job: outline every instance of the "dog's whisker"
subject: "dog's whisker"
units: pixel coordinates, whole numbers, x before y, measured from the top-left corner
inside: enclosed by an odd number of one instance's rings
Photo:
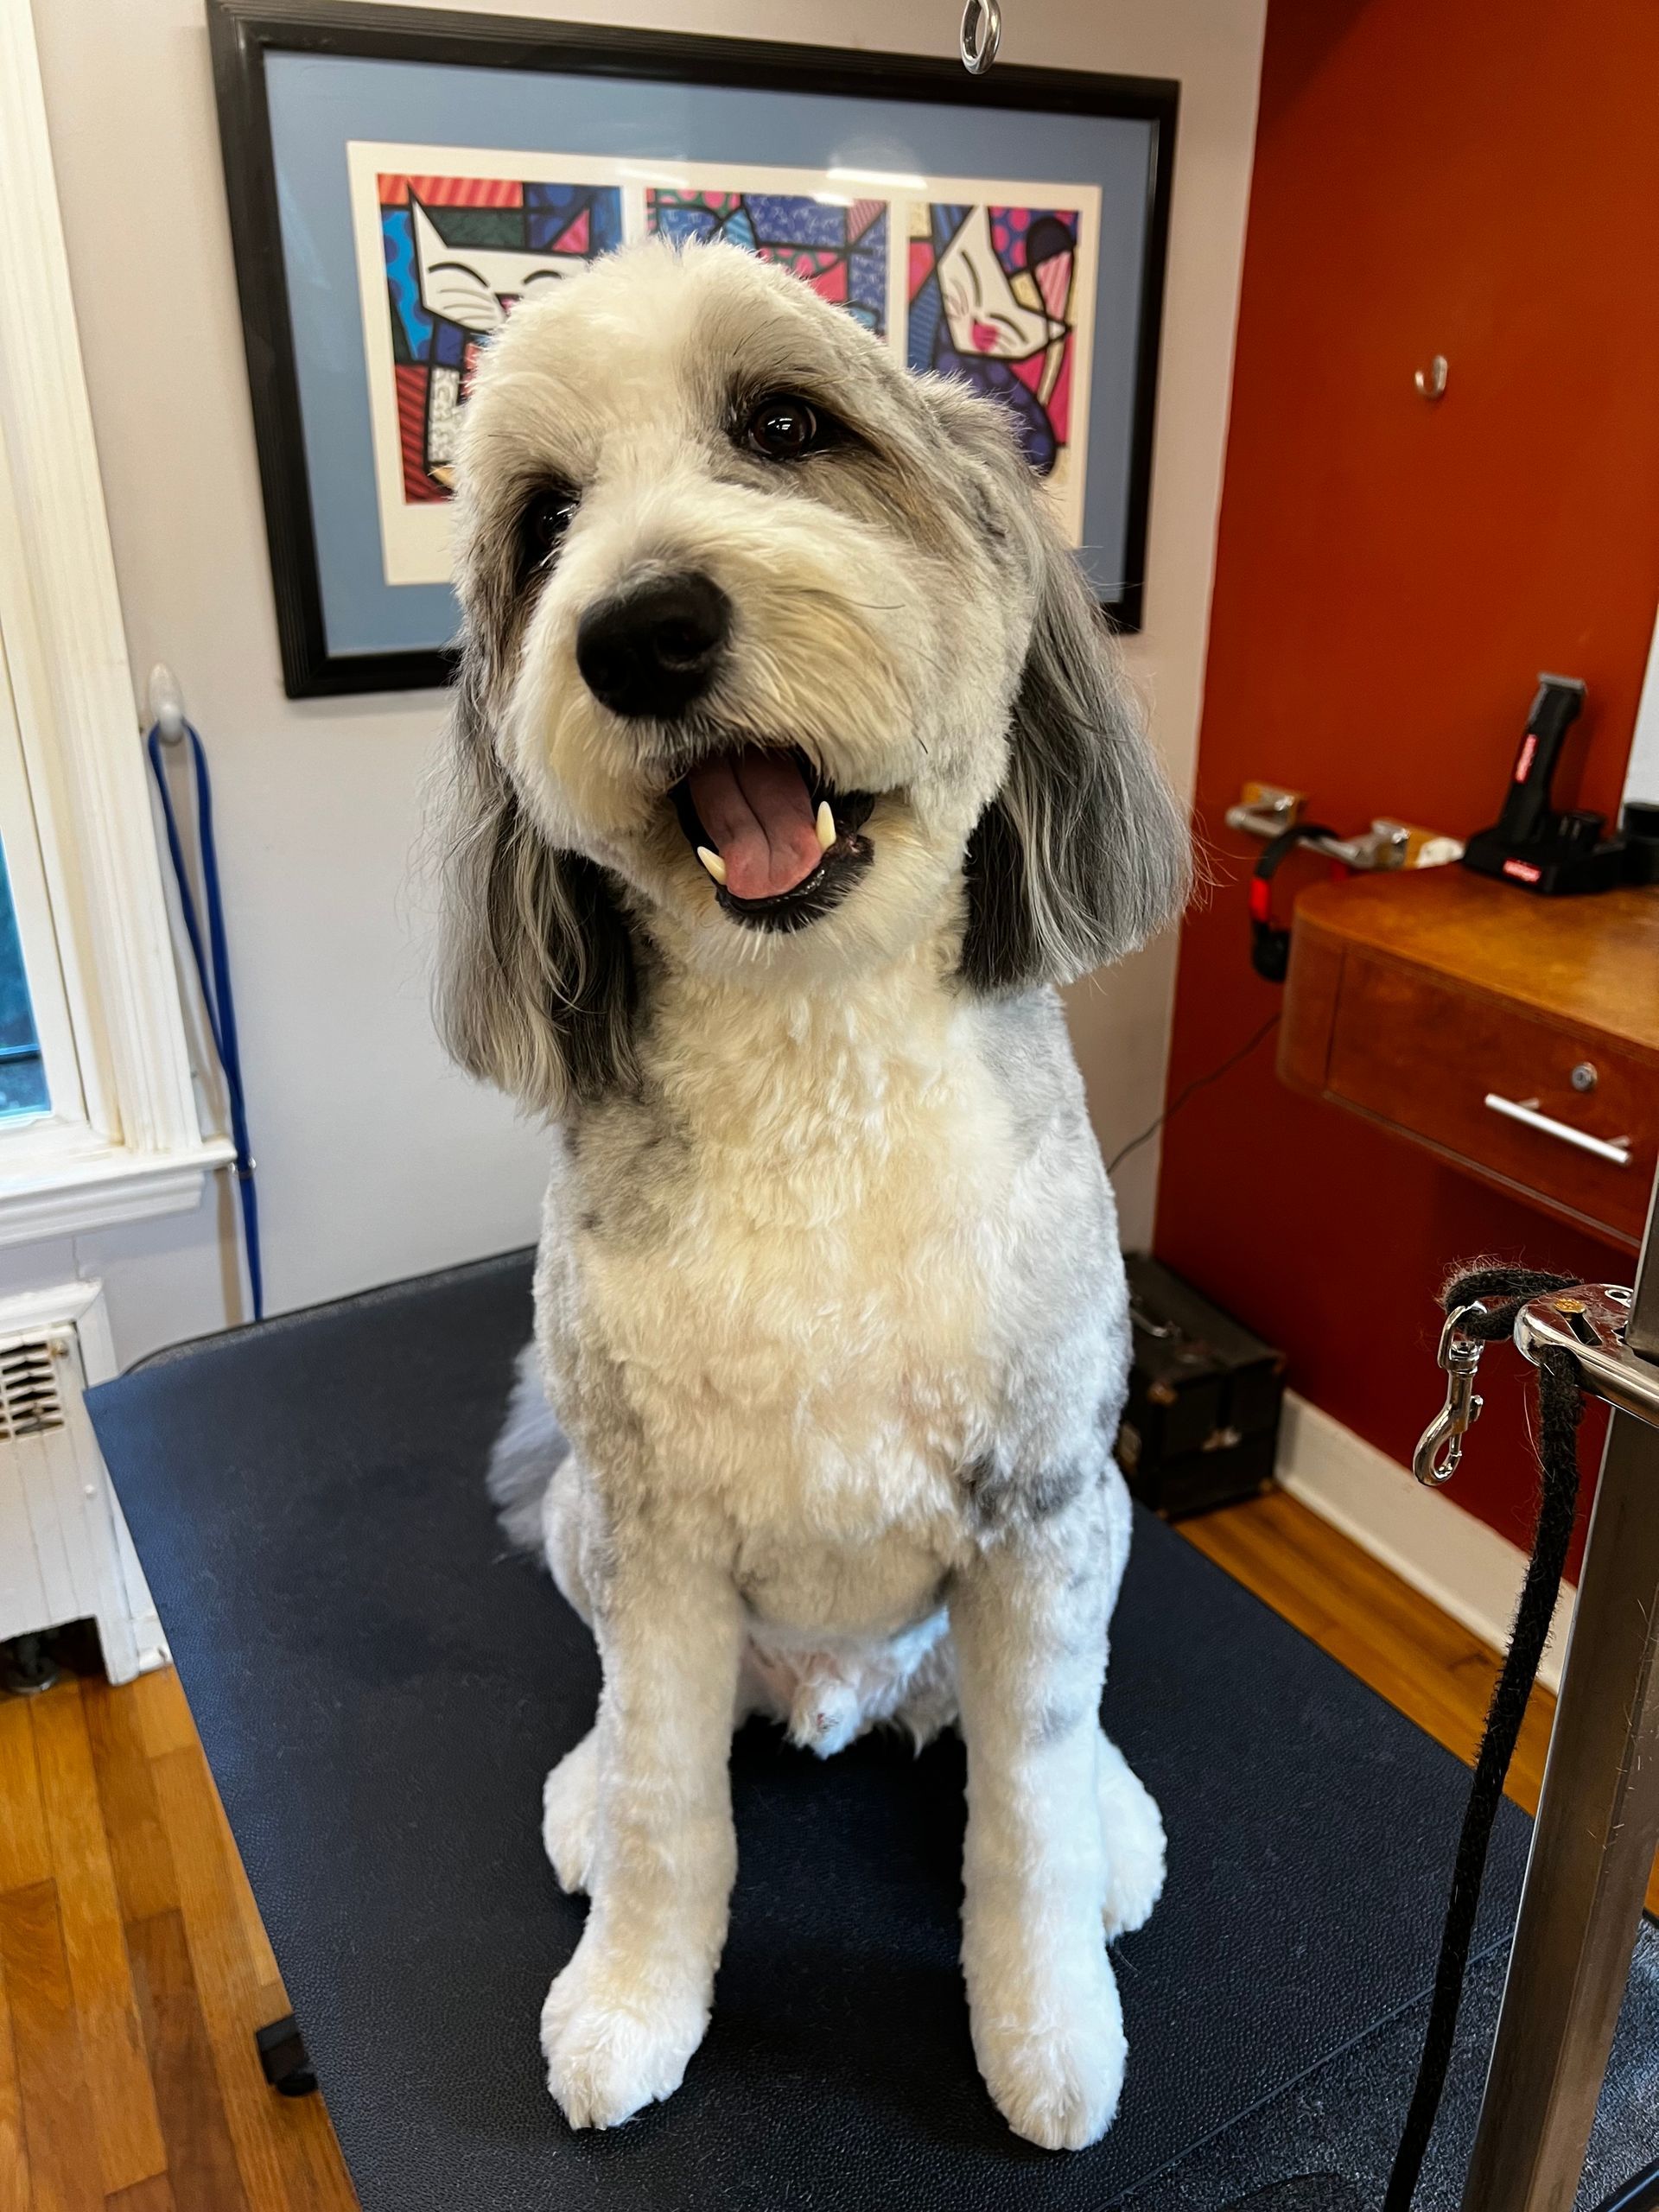
[[[909,611],[900,603],[868,601],[854,599],[847,594],[827,588],[784,582],[773,584],[772,588],[797,597],[820,599],[862,612],[896,613]]]

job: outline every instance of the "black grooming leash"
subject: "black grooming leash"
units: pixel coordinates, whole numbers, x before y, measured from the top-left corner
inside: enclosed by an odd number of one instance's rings
[[[1409,2212],[1448,2076],[1484,1874],[1503,1791],[1554,1611],[1573,1526],[1580,1484],[1576,1445],[1583,1401],[1575,1363],[1564,1349],[1545,1346],[1528,1355],[1536,1362],[1541,1480],[1530,1554],[1508,1649],[1491,1701],[1457,1848],[1416,2083],[1380,2212]],[[1576,1287],[1577,1278],[1517,1268],[1480,1266],[1454,1274],[1440,1296],[1446,1319],[1439,1357],[1450,1379],[1446,1409],[1419,1446],[1414,1469],[1424,1481],[1444,1482],[1458,1465],[1463,1435],[1481,1409],[1472,1385],[1482,1349],[1512,1338],[1517,1317],[1531,1300]],[[1360,2201],[1342,2177],[1327,2171],[1272,2183],[1233,2207],[1231,2212],[1361,2212]],[[1624,2184],[1600,2212],[1659,2212],[1659,2166]]]
[[[1565,1350],[1546,1348],[1538,1355],[1539,1445],[1541,1479],[1531,1553],[1505,1659],[1492,1694],[1458,1844],[1428,2019],[1413,2096],[1383,2201],[1382,2212],[1408,2212],[1446,2086],[1489,1847],[1509,1770],[1552,1622],[1573,1527],[1580,1484],[1576,1444],[1583,1403],[1575,1363]],[[1448,1317],[1441,1356],[1456,1357],[1459,1339],[1471,1348],[1510,1339],[1519,1312],[1531,1299],[1571,1287],[1575,1278],[1516,1268],[1482,1267],[1453,1276],[1439,1301]],[[1474,1351],[1464,1370],[1472,1381]]]

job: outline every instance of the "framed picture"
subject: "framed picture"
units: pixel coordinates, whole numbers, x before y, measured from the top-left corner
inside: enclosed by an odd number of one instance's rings
[[[1167,81],[1000,67],[976,79],[952,61],[311,0],[207,0],[220,126],[286,686],[290,696],[442,684],[450,673],[459,613],[452,589],[448,507],[456,431],[478,355],[517,303],[635,238],[724,239],[786,266],[910,367],[961,378],[1012,410],[1024,449],[1105,609],[1126,630],[1141,626],[1160,328],[1178,89]]]

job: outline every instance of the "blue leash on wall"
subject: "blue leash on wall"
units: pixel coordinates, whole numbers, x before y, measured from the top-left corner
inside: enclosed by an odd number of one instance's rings
[[[163,733],[159,721],[149,730],[147,750],[161,804],[182,918],[194,962],[212,1036],[226,1084],[253,1317],[264,1318],[264,1293],[255,1168],[250,1141],[220,886],[213,824],[211,783],[204,747],[194,725],[181,721],[179,735],[188,742],[194,775],[197,851],[207,925],[207,944],[204,942],[177,817],[162,763]]]

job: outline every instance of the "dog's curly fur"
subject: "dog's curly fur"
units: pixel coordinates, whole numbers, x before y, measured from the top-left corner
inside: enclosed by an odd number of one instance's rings
[[[537,1286],[538,1363],[524,1374],[495,1478],[516,1527],[538,1526],[558,1586],[594,1628],[605,1681],[595,1729],[548,1777],[546,1841],[561,1880],[592,1896],[586,1931],[542,2018],[550,2088],[573,2125],[611,2126],[675,2088],[707,2024],[735,1863],[727,1756],[734,1719],[759,1708],[822,1753],[889,1718],[922,1738],[959,1719],[969,1762],[963,1948],[976,2052],[992,2096],[1020,2133],[1054,2147],[1096,2140],[1116,2109],[1125,2048],[1106,1940],[1151,1911],[1164,1872],[1159,1814],[1096,1718],[1129,1519],[1111,1448],[1125,1386],[1128,1332],[1115,1215],[1052,985],[1132,949],[1178,910],[1186,885],[1186,839],[1117,672],[1107,631],[997,409],[944,381],[907,376],[854,322],[791,276],[730,247],[628,249],[517,312],[484,362],[467,415],[455,506],[467,633],[454,718],[441,1022],[454,1055],[558,1124]],[[667,795],[700,756],[738,744],[792,748],[831,789],[873,794],[856,880],[840,901],[792,931],[757,930],[716,896]],[[733,615],[713,688],[671,720],[613,713],[582,681],[575,651],[582,614],[651,579],[689,574],[717,585]],[[770,459],[741,434],[759,399],[783,392],[834,431],[798,459]],[[556,543],[526,554],[524,518],[552,493],[564,503]]]

